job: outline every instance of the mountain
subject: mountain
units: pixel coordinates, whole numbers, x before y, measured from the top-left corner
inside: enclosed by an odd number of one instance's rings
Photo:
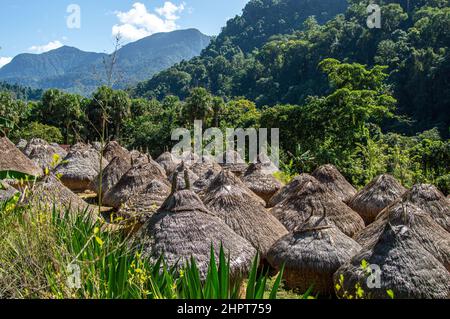
[[[66,46],[41,54],[21,54],[15,57],[11,62],[0,69],[0,81],[42,89],[57,88],[72,92],[85,94],[91,92],[106,79],[104,62],[111,61],[111,56],[103,53],[85,52],[73,47]],[[188,60],[200,54],[210,41],[210,37],[195,29],[189,29],[163,33],[158,33],[126,45],[117,51],[117,61],[115,67],[115,88],[123,88],[147,79],[158,72],[184,60]]]

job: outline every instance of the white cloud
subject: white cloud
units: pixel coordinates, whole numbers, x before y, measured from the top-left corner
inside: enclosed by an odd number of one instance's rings
[[[155,10],[156,14],[149,12],[144,4],[139,2],[134,3],[131,9],[127,12],[121,12],[119,11],[115,13],[120,23],[113,26],[112,31],[113,36],[120,34],[123,39],[129,41],[135,41],[158,32],[168,32],[176,30],[178,26],[175,21],[180,18],[177,14],[181,13],[185,8],[184,2],[177,6],[171,2],[165,2],[163,7],[157,8]]]
[[[34,52],[39,54],[42,53],[46,52],[62,47],[63,45],[60,41],[56,40],[57,41],[52,41],[47,44],[39,46],[33,46],[28,49],[29,51]]]
[[[11,57],[0,57],[0,69],[7,64],[11,62],[13,58]]]

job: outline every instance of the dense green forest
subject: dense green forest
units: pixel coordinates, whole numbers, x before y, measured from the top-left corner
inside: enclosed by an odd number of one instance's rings
[[[296,14],[297,10],[311,1],[277,0],[255,0],[249,2],[242,15],[229,21],[221,34],[205,49],[200,57],[181,63],[128,91],[115,90],[102,86],[90,98],[48,89],[37,102],[24,102],[9,90],[0,94],[0,116],[15,124],[10,136],[15,142],[21,138],[42,137],[50,141],[69,144],[79,140],[94,141],[100,139],[102,123],[106,123],[106,138],[118,140],[130,148],[148,149],[154,157],[172,147],[171,133],[174,128],[191,126],[194,119],[202,119],[206,127],[253,127],[280,128],[282,168],[287,178],[302,172],[309,172],[324,163],[333,163],[357,186],[365,185],[376,175],[387,172],[393,174],[406,186],[419,182],[432,182],[448,194],[450,187],[450,153],[449,128],[450,84],[448,79],[450,14],[449,0],[396,1],[383,2],[382,29],[368,29],[366,23],[368,1],[351,1],[345,14],[334,15],[345,10],[345,3],[338,2],[322,15],[325,7],[315,12],[316,18],[306,18]]]
[[[406,133],[415,133],[437,127],[443,136],[449,137],[450,118],[448,112],[450,101],[450,83],[448,78],[450,62],[449,50],[450,4],[449,0],[382,1],[382,29],[370,29],[366,26],[368,1],[351,0],[348,10],[322,25],[318,23],[324,21],[319,14],[323,9],[315,11],[316,17],[305,20],[292,18],[298,8],[309,1],[286,1],[261,0],[249,2],[242,15],[228,22],[223,31],[199,57],[179,64],[138,85],[133,92],[136,96],[162,98],[170,94],[185,98],[193,87],[204,87],[214,94],[226,98],[242,96],[255,102],[258,107],[280,104],[304,104],[309,96],[328,94],[329,90],[324,76],[317,66],[324,58],[332,58],[351,63],[355,62],[369,66],[383,65],[388,67],[386,71],[389,75],[387,82],[392,88],[393,94],[398,101],[398,113],[406,116],[412,121],[394,122],[389,121],[382,127]],[[343,8],[341,3],[333,1],[336,7],[334,13]],[[270,41],[263,42],[270,36]]]

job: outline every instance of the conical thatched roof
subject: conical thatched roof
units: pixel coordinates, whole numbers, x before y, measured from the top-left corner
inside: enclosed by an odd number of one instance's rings
[[[204,193],[212,182],[217,176],[220,173],[213,169],[210,169],[207,171],[193,183],[192,188],[192,189],[195,193],[200,194]]]
[[[198,163],[194,163],[190,168],[192,172],[198,176],[198,178],[192,185],[192,189],[197,193],[199,193],[206,190],[206,189],[214,179],[222,170],[221,166],[216,163],[214,159],[209,156],[202,156],[202,162]]]
[[[269,251],[267,258],[269,262],[274,268],[279,269],[285,264],[284,277],[286,284],[289,288],[305,292],[313,285],[313,293],[323,296],[331,295],[334,290],[333,279],[333,275],[338,268],[348,261],[362,249],[359,244],[349,237],[344,234],[323,217],[313,216],[300,227],[293,232],[285,236],[276,242]]]
[[[350,202],[352,198],[356,195],[357,191],[345,178],[337,169],[335,166],[329,164],[321,166],[315,170],[312,174],[317,180],[324,184],[333,192],[344,202],[346,203]]]
[[[430,215],[438,224],[449,232],[450,232],[450,200],[443,195],[434,185],[428,184],[417,184],[412,187],[412,189],[407,192],[403,195],[403,199],[408,201],[414,204]]]
[[[58,146],[51,145],[42,139],[31,139],[23,151],[33,162],[44,170],[47,169],[52,169],[58,165],[67,155],[67,153],[65,150]]]
[[[180,189],[190,188],[199,178],[195,173],[191,171],[185,163],[183,160],[177,167],[174,173],[173,172],[171,176],[169,176],[169,180],[173,180],[173,179],[176,174],[177,182],[177,189],[182,190]],[[187,174],[189,178],[189,185],[186,185],[186,181],[185,176]]]
[[[138,234],[140,244],[138,248],[143,251],[143,256],[147,257],[154,262],[163,254],[169,267],[174,266],[180,267],[192,257],[196,260],[202,279],[206,278],[210,257],[211,245],[213,245],[217,261],[221,243],[223,245],[225,252],[229,256],[231,277],[235,278],[246,274],[256,253],[255,249],[245,239],[238,235],[219,218],[207,210],[197,195],[189,190],[183,190],[174,193],[168,198],[156,214],[151,217],[141,229]]]
[[[90,189],[95,192],[100,196],[102,196],[118,183],[122,176],[132,168],[130,155],[122,155],[123,156],[118,156],[113,159],[106,167],[102,172],[102,177],[99,173],[90,185]],[[101,179],[101,190],[100,187],[100,177]]]
[[[283,187],[276,193],[273,195],[268,204],[268,207],[273,207],[278,204],[280,203],[301,189],[302,185],[306,182],[315,180],[315,178],[308,174],[301,174],[297,176],[292,180],[292,181]]]
[[[395,178],[387,174],[378,176],[356,194],[354,198],[349,202],[349,206],[354,210],[359,213],[367,225],[373,222],[379,213],[386,207],[401,197],[406,191],[406,190]]]
[[[248,166],[245,161],[240,155],[239,153],[233,150],[230,150],[216,156],[216,162],[224,169],[230,170],[232,172],[236,175],[238,176],[242,176],[247,168]]]
[[[356,296],[355,287],[359,285],[364,292],[366,298],[389,299],[388,290],[392,290],[396,299],[413,298],[422,299],[429,298],[433,299],[450,297],[450,274],[440,262],[421,246],[417,245],[417,241],[411,233],[408,225],[386,223],[377,239],[372,245],[364,247],[360,253],[353,257],[351,261],[338,269],[334,276],[334,282],[339,285],[336,293],[342,297],[345,291],[349,295]],[[378,265],[381,271],[378,286],[372,287],[367,286],[368,282],[373,283],[373,281],[368,279],[368,271],[362,269],[363,260],[369,265]]]
[[[279,169],[274,163],[270,157],[267,153],[261,152],[258,156],[258,162],[262,164],[262,170],[265,174],[269,174],[272,175],[277,172],[279,172]]]
[[[219,217],[238,234],[246,239],[264,256],[268,250],[278,239],[287,234],[287,231],[283,225],[265,209],[264,205],[258,200],[239,178],[229,171],[222,171],[214,180],[207,189],[203,199],[206,206]]]
[[[175,171],[180,161],[173,156],[171,152],[166,152],[162,154],[156,159],[157,163],[164,168],[167,176],[171,176]]]
[[[106,192],[103,198],[103,205],[117,208],[128,200],[132,196],[137,194],[145,189],[150,182],[156,179],[163,181],[168,184],[166,175],[164,171],[157,163],[152,160],[147,163],[139,163],[135,165],[124,174],[116,185],[113,186],[110,190]]]
[[[14,188],[6,183],[5,183],[0,180],[0,205],[1,203],[2,202],[7,201],[13,197],[19,192]]]
[[[273,195],[279,191],[284,185],[273,176],[269,174],[264,173],[262,163],[252,163],[248,168],[244,174],[242,180],[248,188],[261,198],[267,203],[269,202]]]
[[[145,221],[155,213],[161,206],[170,194],[171,190],[169,186],[165,182],[155,179],[148,184],[144,190],[132,196],[123,204],[119,210],[119,215],[124,216],[135,219],[137,222],[141,223]]]
[[[16,146],[20,151],[24,152],[25,149],[28,143],[27,140],[23,139],[20,139],[18,143],[17,142]]]
[[[153,161],[150,155],[142,153],[136,150],[134,150],[130,152],[131,160],[131,162],[133,166],[141,164],[146,164],[151,162],[151,161],[159,166],[161,166],[160,165]]]
[[[37,177],[42,175],[42,170],[36,165],[26,156],[6,137],[0,137],[0,171],[11,171],[18,172]]]
[[[103,151],[103,155],[108,161],[112,161],[115,157],[119,157],[124,158],[129,157],[129,152],[124,148],[116,141],[109,141],[105,146]]]
[[[59,175],[63,184],[73,191],[84,191],[89,189],[90,183],[96,178],[100,171],[100,154],[92,146],[81,143],[78,143],[71,148],[68,154],[64,159],[62,163],[57,166],[55,170],[55,174]],[[108,161],[103,158],[102,163],[102,170],[108,165]]]
[[[384,210],[377,220],[355,236],[355,240],[363,246],[373,246],[379,239],[385,228],[386,224],[397,225],[403,225],[409,234],[410,240],[416,240],[416,246],[421,246],[443,264],[446,268],[450,270],[450,234],[436,223],[431,216],[413,204],[407,201],[399,201]]]
[[[69,189],[57,178],[51,174],[44,177],[33,186],[33,188],[27,191],[26,202],[31,203],[36,207],[40,207],[52,210],[54,206],[62,215],[67,211],[74,213],[94,212],[98,210],[98,208],[87,203],[80,198]]]
[[[316,180],[312,180],[303,184],[298,191],[277,205],[272,209],[272,213],[278,218],[289,231],[293,231],[297,227],[301,226],[306,218],[311,215],[317,216],[321,216],[326,212],[328,219],[335,225],[345,234],[351,237],[364,228],[364,223],[362,219],[357,213],[352,210],[345,204],[324,185]]]

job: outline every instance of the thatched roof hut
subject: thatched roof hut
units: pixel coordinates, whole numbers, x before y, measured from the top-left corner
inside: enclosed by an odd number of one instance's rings
[[[408,191],[403,195],[403,199],[412,203],[421,208],[424,212],[429,214],[438,224],[449,232],[450,232],[450,200],[443,195],[434,185],[428,184],[417,184],[412,187],[412,189]]]
[[[277,241],[268,252],[267,257],[268,261],[274,268],[279,269],[285,264],[284,277],[287,287],[305,292],[313,285],[313,295],[318,293],[322,296],[332,295],[334,290],[333,279],[333,275],[338,268],[348,261],[361,250],[361,246],[352,239],[344,234],[327,220],[326,217],[313,216],[306,220],[305,223],[289,234]]]
[[[329,164],[321,166],[315,170],[312,174],[316,179],[327,186],[339,198],[345,203],[350,202],[352,198],[356,195],[357,191],[345,178],[337,169],[335,166]]]
[[[177,189],[182,190],[180,189],[190,188],[199,178],[195,173],[191,171],[185,163],[183,160],[177,167],[174,173],[173,172],[171,176],[169,176],[169,180],[173,180],[174,176],[176,177],[177,183]],[[186,181],[185,177],[186,173],[188,175],[188,179],[189,185],[186,185]]]
[[[37,177],[42,175],[42,170],[36,165],[26,156],[6,137],[0,137],[0,171],[10,171],[23,173],[28,175]]]
[[[315,178],[308,174],[304,173],[297,176],[290,182],[286,185],[281,188],[278,192],[274,194],[270,200],[269,199],[268,207],[273,207],[280,203],[301,189],[302,185],[306,182],[315,180]]]
[[[119,182],[105,193],[103,199],[103,205],[116,208],[119,208],[121,204],[125,203],[130,197],[139,193],[145,189],[155,178],[168,184],[164,169],[161,168],[157,163],[151,160],[147,163],[142,163],[140,162],[134,165],[120,178]]]
[[[341,297],[345,294],[355,297],[358,285],[364,293],[364,298],[389,299],[388,290],[392,291],[395,299],[436,299],[440,298],[445,299],[450,297],[450,274],[440,262],[417,242],[409,227],[401,223],[386,223],[376,241],[371,245],[363,247],[362,251],[353,257],[351,261],[338,269],[334,276],[337,295]],[[362,269],[363,262],[369,265],[377,265],[381,271],[379,279],[374,287],[368,287],[368,282],[373,283],[372,280],[368,280],[368,269]]]
[[[23,139],[20,139],[18,143],[17,142],[16,146],[20,151],[24,152],[25,148],[26,147],[28,143],[27,140]]]
[[[206,206],[219,217],[238,234],[250,242],[264,257],[268,250],[278,239],[287,234],[285,227],[273,216],[266,210],[264,206],[239,178],[229,171],[222,171],[212,182],[205,192],[203,199]]]
[[[303,184],[298,191],[277,205],[271,210],[275,217],[277,217],[288,230],[292,231],[297,227],[301,226],[307,217],[311,215],[317,216],[321,216],[326,212],[328,219],[347,236],[352,237],[364,228],[364,223],[362,219],[357,213],[352,210],[345,204],[324,185],[316,180],[312,180]]]
[[[349,203],[349,206],[354,210],[359,213],[367,225],[373,222],[379,213],[385,208],[401,197],[406,191],[406,190],[395,178],[387,174],[378,176],[374,179],[360,191],[355,196]]]
[[[202,162],[198,162],[193,164],[190,168],[192,172],[198,176],[198,179],[192,184],[192,188],[194,192],[199,193],[205,191],[206,189],[214,179],[222,170],[221,166],[216,163],[214,158],[207,156],[202,156]]]
[[[103,158],[102,161],[102,166],[100,170],[100,154],[92,146],[81,143],[78,143],[71,148],[68,154],[64,159],[62,163],[55,168],[55,174],[60,175],[62,183],[73,191],[83,191],[88,190],[91,183],[98,175],[101,169],[103,169],[108,165],[108,161]]]
[[[130,197],[120,208],[118,212],[118,216],[124,216],[128,219],[132,219],[139,223],[143,223],[155,213],[161,206],[170,194],[171,190],[167,183],[158,179],[154,179],[146,186],[144,190]]]
[[[211,245],[213,245],[217,261],[221,243],[223,245],[225,252],[229,256],[230,268],[230,274],[232,278],[239,278],[247,273],[256,252],[249,242],[237,234],[220,219],[208,210],[197,195],[189,190],[181,190],[169,196],[157,213],[152,216],[140,230],[137,235],[139,239],[138,249],[143,252],[143,256],[149,258],[153,263],[163,254],[169,267],[176,266],[180,268],[193,257],[196,261],[202,279],[206,278],[210,257]]]
[[[244,159],[243,159],[239,153],[233,150],[230,150],[216,156],[216,162],[224,169],[230,170],[232,172],[236,175],[241,177],[244,173],[248,166]]]
[[[47,169],[52,169],[58,165],[67,155],[67,152],[59,146],[55,146],[48,143],[42,139],[31,139],[23,151],[33,162],[44,170]]]
[[[2,201],[3,202],[7,201],[16,195],[18,192],[17,190],[8,184],[3,182],[0,179],[0,205]]]
[[[157,163],[164,168],[167,176],[171,176],[175,171],[180,161],[174,157],[172,153],[168,152],[164,152],[166,153],[161,154],[156,160]]]
[[[105,146],[103,151],[103,155],[108,161],[112,161],[114,158],[118,156],[122,158],[125,158],[130,156],[128,150],[127,150],[120,145],[117,141],[109,141]]]
[[[90,189],[95,192],[100,196],[102,196],[118,183],[122,176],[132,168],[130,155],[126,155],[122,154],[122,156],[115,156],[112,160],[101,173],[99,173],[91,183]],[[101,189],[100,186],[100,177],[101,179]]]
[[[70,211],[72,213],[85,213],[83,212],[95,213],[98,209],[96,206],[90,205],[75,194],[69,189],[56,177],[52,174],[44,176],[44,177],[34,185],[31,189],[27,191],[26,203],[32,203],[34,207],[40,208],[39,207],[51,210],[55,207],[62,214],[66,213],[66,211]]]
[[[266,174],[263,170],[263,165],[260,163],[252,163],[245,172],[242,179],[246,186],[267,203],[269,202],[273,195],[279,191],[283,186],[283,184],[270,174]]]
[[[409,234],[410,240],[417,240],[416,246],[421,246],[431,254],[438,260],[450,271],[450,233],[437,224],[430,215],[415,205],[407,201],[399,201],[383,210],[378,219],[355,236],[355,240],[363,246],[373,246],[379,239],[385,228],[386,224],[397,225],[403,225]]]

